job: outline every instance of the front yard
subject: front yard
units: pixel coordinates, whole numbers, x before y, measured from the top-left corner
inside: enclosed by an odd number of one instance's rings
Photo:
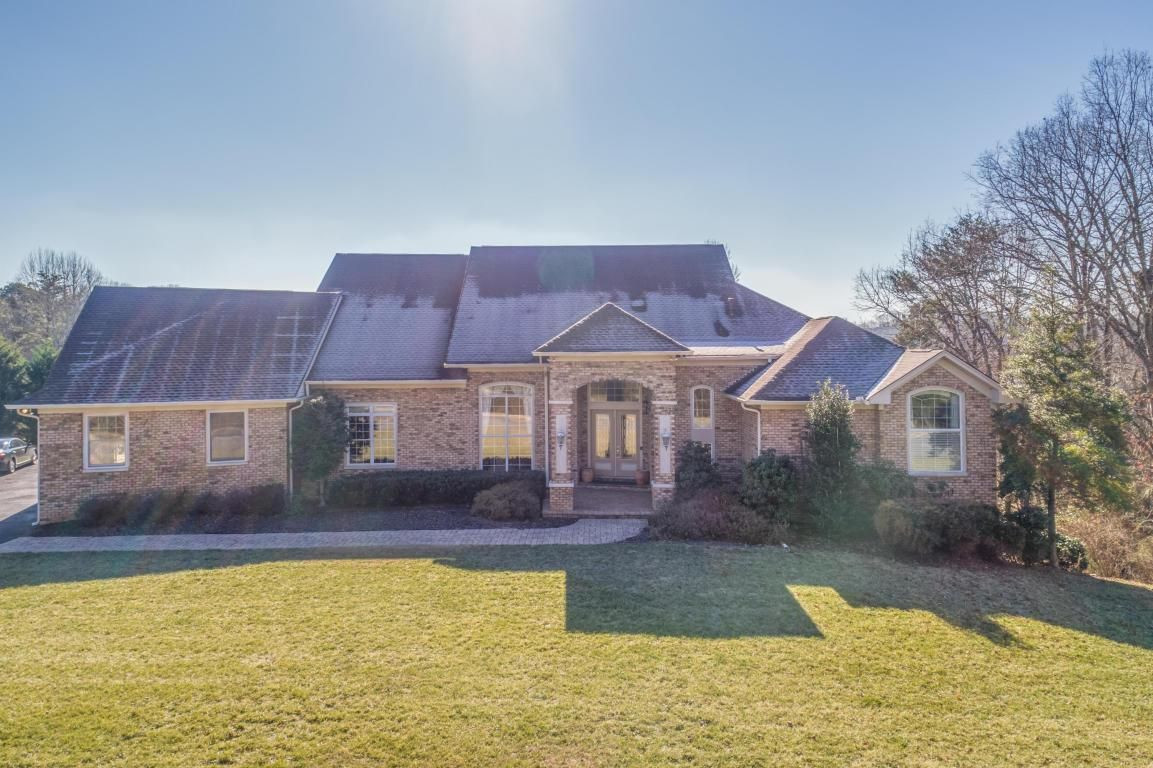
[[[434,553],[176,553],[0,556],[0,765],[203,766],[548,765],[1072,765],[1149,766],[1153,750],[1153,589],[1038,569],[967,570],[906,564],[849,552],[649,543],[590,547],[505,548]]]

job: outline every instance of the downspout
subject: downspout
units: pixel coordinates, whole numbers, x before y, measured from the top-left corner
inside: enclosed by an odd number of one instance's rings
[[[550,427],[549,418],[549,405],[550,391],[549,372],[546,366],[543,357],[537,360],[544,370],[544,414],[545,428],[544,433],[545,441],[544,446],[545,460],[546,488],[551,481],[550,465],[551,457]]]
[[[292,454],[293,413],[304,405],[305,400],[302,398],[297,404],[292,406],[288,410],[287,439],[287,459],[288,463],[287,470],[287,477],[288,481],[287,486],[288,497],[291,502],[293,496],[294,488],[293,453]],[[307,395],[307,383],[306,386],[306,397]]]
[[[745,402],[740,403],[742,410],[755,414],[757,419],[756,434],[756,455],[760,456],[762,452],[762,411],[758,408],[749,408]]]
[[[31,409],[21,409],[17,411],[18,415],[32,419],[36,422],[36,450],[37,464],[40,460],[40,440],[41,436],[40,421],[39,415],[34,413]],[[40,525],[41,511],[40,505],[41,493],[41,483],[42,473],[37,468],[36,497],[37,515],[36,524]]]

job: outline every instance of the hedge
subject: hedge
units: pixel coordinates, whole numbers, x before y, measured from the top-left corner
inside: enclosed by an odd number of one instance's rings
[[[379,470],[345,474],[329,482],[326,499],[331,506],[354,508],[379,508],[436,505],[470,506],[477,494],[498,485],[511,482],[525,482],[541,500],[547,495],[547,479],[542,471],[501,472],[477,470],[432,470],[428,471],[406,470]]]

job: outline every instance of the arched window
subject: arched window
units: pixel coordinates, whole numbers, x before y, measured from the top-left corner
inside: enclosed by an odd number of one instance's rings
[[[965,468],[964,457],[964,419],[962,394],[954,391],[942,389],[924,389],[909,394],[908,433],[909,468],[910,474],[927,475],[963,474]]]
[[[715,419],[713,390],[706,386],[699,386],[690,389],[690,439],[695,442],[699,442],[708,446],[715,459]]]
[[[480,403],[481,469],[503,471],[533,469],[533,387],[523,384],[509,383],[488,385],[480,387]]]

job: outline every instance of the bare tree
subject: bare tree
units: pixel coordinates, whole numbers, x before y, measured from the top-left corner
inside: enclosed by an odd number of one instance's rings
[[[1147,396],[1153,387],[1153,66],[1147,53],[1128,51],[1093,60],[1078,97],[1062,97],[1051,117],[1018,133],[1009,144],[981,157],[975,173],[989,205],[1020,228],[1028,244],[1018,256],[1030,269],[1046,273],[1057,299],[1073,313],[1086,335],[1098,342],[1110,380],[1130,390],[1138,407],[1138,438],[1147,452],[1153,452],[1153,413]]]
[[[1021,247],[1012,228],[978,214],[963,214],[945,228],[927,224],[913,233],[896,266],[861,271],[856,278],[856,308],[873,316],[883,324],[897,327],[896,340],[904,345],[946,348],[994,377],[1006,359],[1012,336],[1022,322],[1033,281],[1033,272],[1015,256]]]
[[[21,311],[28,326],[25,330],[30,339],[29,343],[39,344],[46,341],[57,347],[62,343],[85,300],[93,287],[104,281],[103,275],[90,261],[74,252],[64,252],[47,249],[36,249],[22,261],[16,277],[17,282],[30,289],[22,292],[26,302]]]

